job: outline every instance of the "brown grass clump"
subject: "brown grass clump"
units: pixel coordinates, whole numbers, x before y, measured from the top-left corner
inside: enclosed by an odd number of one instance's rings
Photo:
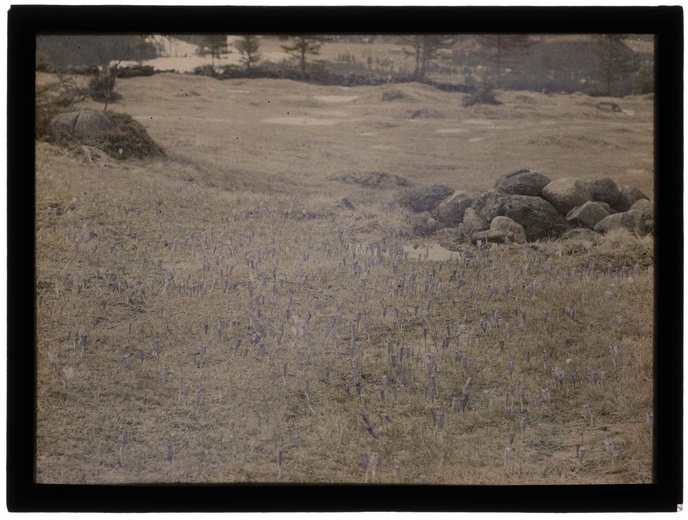
[[[152,156],[164,156],[165,152],[162,147],[155,142],[149,135],[145,128],[131,116],[123,113],[109,112],[109,117],[114,127],[110,130],[94,145],[102,149],[112,157],[120,159],[138,158],[139,159]]]

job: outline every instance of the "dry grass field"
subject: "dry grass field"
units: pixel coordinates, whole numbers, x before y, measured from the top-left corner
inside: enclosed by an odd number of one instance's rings
[[[107,109],[132,115],[168,153],[163,159],[117,161],[80,146],[69,150],[39,142],[36,149],[37,433],[37,481],[42,483],[275,482],[449,484],[592,484],[652,482],[653,336],[653,239],[614,231],[593,247],[561,242],[441,249],[437,237],[410,237],[407,211],[396,204],[397,175],[416,185],[438,183],[469,191],[487,191],[500,175],[524,167],[551,177],[609,178],[638,187],[653,199],[653,100],[647,96],[613,99],[498,91],[502,105],[462,108],[462,96],[415,83],[370,87],[327,87],[282,80],[227,80],[176,74],[117,80],[121,100]],[[355,182],[369,173],[389,173],[375,188]],[[602,100],[620,104],[622,113],[599,110]],[[78,107],[102,109],[102,105],[88,100]],[[339,203],[346,196],[353,210]]]

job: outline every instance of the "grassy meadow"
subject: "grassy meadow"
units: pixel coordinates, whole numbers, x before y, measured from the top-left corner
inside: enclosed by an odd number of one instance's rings
[[[614,231],[595,244],[558,241],[445,249],[437,245],[442,236],[412,237],[408,211],[396,204],[400,178],[417,185],[439,183],[467,191],[487,191],[502,174],[526,167],[551,177],[614,178],[620,185],[633,184],[653,198],[653,100],[646,95],[615,99],[498,91],[502,105],[461,107],[462,94],[442,92],[421,84],[345,88],[317,86],[284,80],[227,80],[163,73],[149,78],[117,79],[121,99],[107,109],[133,115],[168,153],[163,159],[117,161],[87,147],[59,148],[47,143],[36,144],[37,481],[43,483],[225,483],[229,482],[457,484],[611,484],[652,482],[653,336],[653,239]],[[369,174],[385,174],[375,187],[360,182]],[[600,110],[602,100],[618,103],[623,112]],[[102,109],[102,104],[84,100],[78,108]],[[55,79],[39,73],[38,83]]]

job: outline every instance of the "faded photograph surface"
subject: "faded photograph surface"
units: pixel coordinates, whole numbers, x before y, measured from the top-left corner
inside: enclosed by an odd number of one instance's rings
[[[36,482],[65,484],[182,483],[327,483],[493,485],[652,483],[654,199],[654,37],[640,34],[246,35],[206,34],[50,35],[36,39],[36,230],[37,423]]]

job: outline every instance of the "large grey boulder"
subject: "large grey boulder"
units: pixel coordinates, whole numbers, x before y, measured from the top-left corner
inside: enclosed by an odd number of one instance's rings
[[[399,198],[399,202],[402,206],[407,207],[416,212],[431,211],[438,207],[441,202],[454,193],[454,190],[446,186],[440,185],[430,185],[428,186],[422,186],[415,188],[411,188],[405,191]]]
[[[487,223],[487,226],[483,229],[487,229],[487,227],[494,217],[501,215],[501,199],[504,195],[496,190],[489,190],[475,200],[471,207],[475,212],[478,217]]]
[[[545,186],[542,191],[542,195],[544,199],[551,203],[558,212],[564,215],[573,209],[584,204],[584,203],[592,200],[592,193],[588,182],[578,178],[568,177],[555,180]]]
[[[566,218],[568,222],[575,226],[580,226],[592,229],[601,220],[609,215],[609,212],[603,208],[602,204],[595,202],[586,202],[586,203],[572,210],[567,214]]]
[[[525,169],[515,171],[500,177],[495,184],[495,189],[503,193],[518,195],[541,196],[543,188],[552,181],[551,179],[539,173]]]
[[[567,231],[571,227],[567,220],[548,202],[542,198],[534,196],[501,194],[495,190],[490,190],[474,202],[472,208],[478,216],[487,222],[491,222],[496,216],[506,216],[523,226],[528,242],[547,238],[555,238]],[[463,220],[466,222],[466,213]]]
[[[610,205],[619,212],[625,212],[629,210],[636,201],[643,199],[650,199],[644,193],[634,186],[623,186],[620,191],[619,197],[616,203]]]
[[[636,211],[626,211],[628,212],[617,213],[609,216],[603,219],[594,227],[595,231],[602,233],[608,233],[611,229],[622,228],[639,235],[644,235],[648,232],[642,212]]]
[[[539,197],[519,195],[505,195],[501,200],[500,215],[508,217],[523,226],[528,241],[534,241],[549,238],[557,238],[571,228],[570,224],[549,202]]]
[[[433,213],[433,217],[444,227],[454,227],[463,222],[464,214],[467,208],[469,208],[475,199],[475,195],[460,191],[457,191],[439,204]]]
[[[114,128],[114,124],[109,116],[106,112],[96,111],[82,110],[59,114],[53,118],[50,129],[53,140],[61,143],[74,141],[85,142],[95,142],[102,138],[110,131]]]
[[[618,185],[613,179],[608,177],[604,178],[589,181],[589,187],[593,201],[603,202],[611,206],[615,204],[619,198],[620,192]]]

